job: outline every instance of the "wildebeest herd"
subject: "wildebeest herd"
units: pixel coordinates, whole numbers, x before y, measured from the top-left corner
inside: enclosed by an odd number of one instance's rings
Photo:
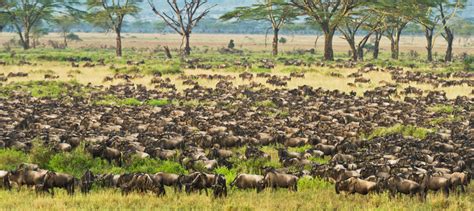
[[[299,177],[318,177],[334,183],[336,193],[343,192],[365,194],[389,191],[392,195],[401,194],[418,195],[423,201],[430,191],[441,191],[447,196],[453,192],[464,192],[471,181],[474,170],[474,126],[473,99],[466,96],[460,96],[450,101],[442,91],[422,91],[412,87],[400,90],[397,84],[387,84],[364,93],[363,97],[335,90],[331,91],[305,86],[292,89],[286,88],[272,89],[257,83],[234,86],[231,77],[216,75],[212,76],[200,75],[219,80],[215,88],[208,88],[195,81],[182,92],[178,92],[171,80],[158,75],[152,79],[155,89],[130,83],[106,87],[75,84],[67,85],[68,92],[56,99],[46,98],[32,98],[28,93],[10,92],[8,98],[0,98],[0,147],[30,152],[33,139],[39,138],[43,144],[59,152],[69,152],[82,145],[91,156],[105,159],[114,165],[121,166],[133,156],[177,161],[191,173],[182,175],[165,172],[153,174],[141,173],[111,174],[86,171],[80,179],[63,172],[55,172],[44,170],[33,164],[24,164],[12,171],[0,171],[5,188],[24,185],[33,186],[38,193],[54,193],[53,188],[65,188],[69,194],[74,194],[76,186],[84,193],[88,193],[94,184],[99,187],[120,189],[124,195],[133,192],[151,192],[161,196],[165,194],[165,186],[173,187],[176,193],[184,189],[188,193],[212,190],[215,197],[226,197],[228,192],[228,185],[241,189],[255,189],[258,193],[266,188],[286,188],[291,191],[297,191]],[[351,77],[356,77],[355,83],[362,81],[362,75],[370,71],[388,71],[397,83],[419,82],[440,86],[452,86],[458,84],[473,85],[473,75],[468,73],[455,73],[464,80],[454,80],[449,74],[418,73],[406,72],[399,68],[378,68],[366,65]],[[240,160],[260,159],[267,160],[278,160],[281,168],[262,165],[258,175],[242,172],[230,181],[222,175],[214,172],[217,167],[225,166],[230,169],[236,166],[235,159]],[[379,127],[390,127],[396,124],[432,128],[424,138],[416,138],[397,133],[378,136],[368,139],[361,134],[369,134]],[[143,102],[155,99],[167,99],[170,103],[160,107],[99,105],[95,103],[111,95],[121,99],[133,98]],[[256,77],[267,77],[269,84],[284,87],[288,79],[305,76],[300,73],[294,73],[289,77],[274,76],[267,74],[244,73],[239,76],[246,81]],[[436,112],[429,109],[440,105],[454,107],[455,121],[444,121],[432,126],[432,120],[446,117],[444,113]],[[274,147],[278,152],[278,158],[273,158],[261,148],[267,146]],[[82,89],[93,90],[85,96],[72,94]],[[314,158],[329,158],[329,162],[318,163]],[[297,152],[291,149],[306,146],[306,150]],[[182,76],[183,80],[193,80],[192,76]]]

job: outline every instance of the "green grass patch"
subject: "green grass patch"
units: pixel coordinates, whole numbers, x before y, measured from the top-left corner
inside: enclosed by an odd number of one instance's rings
[[[310,145],[303,145],[305,146],[297,147],[290,147],[289,146],[288,151],[294,152],[303,153],[307,150],[312,148],[312,146]]]
[[[429,107],[428,110],[433,112],[437,113],[454,114],[452,113],[456,112],[461,110],[459,108],[452,105],[434,105],[436,106]]]
[[[451,115],[444,117],[440,117],[434,118],[428,121],[428,124],[432,126],[442,125],[442,124],[455,122],[457,121],[461,121],[461,118],[453,115]]]
[[[90,90],[86,89],[76,81],[72,80],[67,82],[57,81],[39,81],[17,82],[11,83],[4,86],[0,87],[0,95],[7,97],[11,95],[13,91],[18,91],[28,93],[33,97],[40,98],[49,98],[56,99],[65,96],[83,96],[87,94]]]
[[[257,101],[255,102],[255,106],[260,107],[276,108],[277,108],[277,105],[270,100],[265,100],[263,101]]]
[[[145,103],[148,105],[153,106],[160,107],[168,105],[172,103],[170,100],[166,99],[151,99],[153,100],[149,100]]]
[[[331,158],[330,156],[326,156],[322,157],[313,157],[307,158],[311,161],[314,162],[321,164],[325,164],[330,163],[328,162],[332,159]]]
[[[115,96],[111,95],[106,95],[108,96],[102,97],[104,98],[93,103],[96,105],[103,106],[138,106],[143,105],[143,102],[135,98],[130,98],[120,99]]]
[[[420,139],[425,139],[428,134],[435,131],[432,129],[425,128],[421,127],[417,127],[412,125],[405,125],[397,124],[391,127],[381,127],[376,129],[370,134],[366,136],[365,135],[361,136],[370,140],[377,137],[382,137],[394,134],[400,134],[404,136],[404,137],[408,137],[408,136]]]
[[[252,67],[250,70],[250,72],[257,73],[271,73],[272,71],[271,69],[263,68],[256,67]]]

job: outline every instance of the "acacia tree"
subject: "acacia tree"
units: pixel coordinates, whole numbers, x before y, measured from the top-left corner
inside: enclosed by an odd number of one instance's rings
[[[464,7],[466,3],[466,0],[433,0],[436,9],[439,14],[439,18],[441,22],[444,33],[441,33],[442,37],[447,41],[447,47],[445,57],[445,61],[448,62],[452,61],[452,56],[453,58],[452,51],[453,47],[454,35],[452,28],[450,26],[450,21],[456,14],[457,10]]]
[[[89,12],[86,18],[89,22],[106,30],[113,30],[116,35],[116,56],[121,58],[122,54],[122,47],[121,34],[124,18],[128,15],[134,15],[140,12],[139,4],[144,0],[87,0],[87,7]]]
[[[363,50],[369,39],[374,32],[379,28],[380,22],[376,16],[369,12],[369,8],[362,8],[350,16],[347,16],[338,27],[338,30],[342,33],[343,37],[348,43],[351,49],[352,57],[353,61],[362,60],[364,55]],[[357,43],[356,35],[360,33],[361,29],[365,34]]]
[[[58,28],[61,35],[63,39],[64,47],[67,47],[68,45],[68,35],[71,30],[72,27],[79,22],[79,20],[73,16],[69,15],[61,15],[54,17],[53,22]]]
[[[373,45],[373,59],[378,59],[380,48],[380,42],[383,36],[384,32],[385,29],[382,27],[380,27],[374,30],[374,34],[373,41],[374,41]]]
[[[434,8],[437,5],[433,4],[428,4],[423,8],[424,10],[425,15],[423,16],[418,17],[416,21],[421,25],[423,26],[424,30],[425,36],[427,43],[426,50],[427,48],[427,61],[431,62],[432,60],[433,62],[433,49],[435,38],[435,30],[440,21],[440,19],[438,15],[436,15]]]
[[[30,45],[31,33],[34,27],[38,25],[41,21],[45,21],[51,18],[55,10],[56,9],[62,6],[67,5],[68,2],[61,0],[0,0],[0,13],[2,18],[6,25],[11,25],[19,36],[22,47],[26,50],[30,49]]]
[[[219,18],[222,20],[229,20],[233,19],[244,20],[261,20],[269,22],[272,26],[268,28],[273,30],[272,53],[273,56],[279,55],[278,54],[279,32],[284,25],[296,19],[297,14],[294,8],[285,0],[263,0],[258,2],[258,3],[248,7],[238,7],[234,10],[225,14]]]
[[[213,6],[202,9],[208,2],[207,0],[181,0],[179,4],[177,0],[167,0],[167,4],[171,9],[171,15],[167,12],[157,10],[152,0],[148,0],[150,6],[155,14],[161,18],[166,24],[168,26],[182,36],[182,39],[180,49],[182,49],[183,45],[185,46],[182,54],[186,56],[190,55],[191,51],[190,42],[190,36],[194,28],[199,22],[203,18],[208,14]]]
[[[410,22],[414,20],[419,16],[423,15],[422,9],[425,0],[381,0],[376,3],[374,7],[374,11],[378,16],[383,17],[383,21],[384,35],[390,40],[391,44],[391,55],[392,59],[399,59],[399,44],[402,33],[408,24]]]
[[[338,26],[344,18],[348,16],[354,8],[356,8],[363,0],[291,0],[291,4],[302,11],[306,15],[312,17],[320,26],[324,34],[325,40],[324,52],[324,56],[325,60],[334,60],[334,55],[332,43],[334,34]]]

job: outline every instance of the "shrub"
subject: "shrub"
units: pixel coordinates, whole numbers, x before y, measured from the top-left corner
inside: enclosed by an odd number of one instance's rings
[[[468,56],[463,60],[464,70],[467,71],[474,71],[474,56]]]
[[[58,153],[53,156],[52,157],[48,164],[48,169],[57,172],[62,172],[71,174],[77,177],[81,177],[85,171],[90,170],[96,173],[109,173],[113,170],[112,166],[108,164],[105,160],[99,159],[100,158],[93,159],[91,155],[85,151],[84,147],[78,147],[71,152],[62,153]],[[114,171],[117,172],[117,170]]]
[[[49,162],[53,156],[53,151],[48,147],[44,146],[41,142],[41,140],[34,140],[33,142],[33,146],[30,152],[29,153],[29,159],[31,163],[33,163],[37,164],[42,168],[47,168],[47,166]]]
[[[231,39],[228,44],[228,48],[231,49],[233,49],[235,46],[234,41],[235,40]]]
[[[281,164],[277,161],[269,161],[265,159],[258,158],[256,159],[250,159],[246,160],[234,159],[232,160],[234,164],[236,167],[235,168],[236,172],[244,172],[252,174],[262,174],[262,171],[263,167],[273,167],[277,168],[281,167]]]
[[[146,158],[144,159],[136,156],[132,156],[128,166],[125,167],[126,171],[129,172],[137,173],[141,172],[142,173],[151,173],[153,174],[158,172],[162,172],[180,174],[184,174],[187,172],[186,171],[179,163],[171,161],[163,161],[155,159],[150,158]]]
[[[215,168],[215,173],[225,175],[223,176],[227,179],[226,180],[227,185],[231,185],[229,184],[234,180],[238,173],[237,172],[235,168],[231,169],[228,169],[228,168],[224,166],[225,167],[220,167],[216,169]]]
[[[20,164],[28,161],[27,156],[24,152],[19,151],[11,149],[0,149],[0,169],[5,170],[12,170],[14,169]]]
[[[65,37],[69,40],[74,41],[82,41],[79,36],[71,32],[72,33],[70,33]]]

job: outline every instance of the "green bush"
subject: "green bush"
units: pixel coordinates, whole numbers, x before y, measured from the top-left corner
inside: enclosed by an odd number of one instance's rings
[[[129,163],[130,164],[125,167],[126,172],[140,173],[152,173],[152,174],[160,172],[173,173],[178,174],[182,174],[186,173],[186,171],[179,163],[171,161],[163,161],[155,159],[150,158],[146,158],[144,159],[133,155]]]
[[[474,56],[468,56],[463,60],[464,70],[467,71],[474,71]]]
[[[16,169],[16,167],[20,164],[28,161],[27,155],[23,152],[11,149],[0,149],[0,169],[3,170],[11,170]]]
[[[225,167],[220,167],[216,169],[215,168],[215,173],[225,175],[223,176],[227,179],[226,180],[227,185],[231,185],[229,184],[234,180],[237,175],[238,174],[236,169],[235,168],[231,169],[228,169],[228,168],[224,166]]]
[[[262,174],[262,171],[263,167],[271,167],[280,168],[282,164],[277,161],[269,161],[265,159],[261,159],[259,158],[257,159],[250,159],[246,160],[234,159],[230,160],[234,163],[235,168],[234,168],[236,172],[243,172],[253,174]]]
[[[112,166],[107,163],[107,161],[98,158],[94,159],[92,157],[89,153],[84,150],[84,147],[78,147],[71,152],[62,153],[58,153],[53,156],[52,157],[48,164],[48,169],[57,172],[62,172],[71,174],[77,177],[82,176],[85,171],[90,170],[96,173],[108,173],[113,172]],[[113,170],[116,172],[118,170]]]
[[[54,155],[52,149],[43,145],[40,140],[34,140],[33,142],[33,146],[29,153],[29,161],[32,163],[38,164],[41,168],[46,168],[49,166],[47,166],[49,162],[53,156]]]

